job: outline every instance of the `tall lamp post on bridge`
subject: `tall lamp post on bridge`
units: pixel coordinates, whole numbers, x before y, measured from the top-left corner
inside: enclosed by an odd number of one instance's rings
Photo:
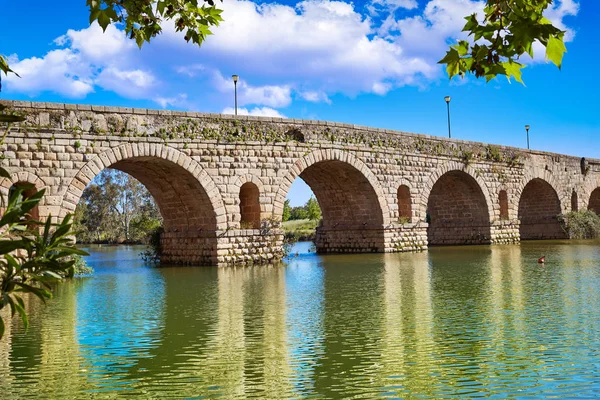
[[[232,77],[234,84],[234,90],[235,108],[235,114],[237,117],[237,83],[239,78],[238,75],[232,75]]]
[[[450,114],[450,105],[451,97],[449,96],[445,96],[445,98],[444,98],[447,105],[448,124],[448,133],[450,139],[451,137],[451,133]]]
[[[530,149],[529,136],[530,125],[525,125],[525,127],[527,135],[527,148]]]

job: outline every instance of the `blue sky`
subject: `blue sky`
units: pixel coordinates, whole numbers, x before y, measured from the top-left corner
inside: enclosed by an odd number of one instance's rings
[[[3,1],[0,6],[0,53],[8,56],[22,78],[6,77],[0,98],[192,110],[211,112],[231,112],[233,97],[232,73],[240,75],[238,98],[243,113],[329,120],[443,136],[447,135],[445,95],[452,96],[452,137],[522,147],[526,146],[524,125],[529,123],[532,148],[600,159],[599,81],[594,74],[599,60],[596,23],[600,12],[600,2],[591,0],[557,0],[548,16],[568,32],[568,51],[561,71],[545,62],[540,51],[524,71],[525,86],[500,78],[487,84],[473,79],[449,81],[438,61],[445,53],[448,44],[461,37],[462,17],[481,8],[481,2],[470,0],[373,0],[350,3],[317,0],[273,2],[224,1],[224,22],[202,48],[196,48],[170,29],[141,51],[114,26],[103,34],[97,26],[89,27],[85,0],[64,0],[58,8],[53,2],[23,1]],[[304,184],[296,183],[289,195],[294,205],[305,202],[310,192]],[[27,9],[26,23],[19,16]]]

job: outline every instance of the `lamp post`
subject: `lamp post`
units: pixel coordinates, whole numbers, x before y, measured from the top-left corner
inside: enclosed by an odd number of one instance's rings
[[[234,88],[235,110],[235,114],[237,117],[237,83],[239,78],[238,75],[232,75],[232,77],[234,84]]]
[[[527,148],[530,149],[529,136],[530,125],[525,125],[525,127],[527,135]]]
[[[450,114],[450,105],[451,97],[449,96],[445,96],[445,100],[447,105],[448,123],[448,133],[450,139],[451,137],[451,133]]]

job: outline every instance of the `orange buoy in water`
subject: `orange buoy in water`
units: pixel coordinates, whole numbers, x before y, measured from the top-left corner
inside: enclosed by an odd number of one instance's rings
[[[542,264],[545,263],[545,256],[542,256],[542,257],[538,259],[538,263]]]

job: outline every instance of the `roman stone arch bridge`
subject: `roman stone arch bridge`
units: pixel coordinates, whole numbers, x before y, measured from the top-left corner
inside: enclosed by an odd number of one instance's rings
[[[26,115],[27,121],[11,127],[2,145],[3,164],[13,176],[0,182],[1,194],[6,197],[12,185],[33,183],[36,190],[46,189],[46,194],[35,216],[63,216],[74,211],[87,184],[106,167],[127,172],[144,184],[155,198],[163,217],[165,230],[161,239],[164,262],[219,265],[270,262],[281,258],[283,234],[279,226],[287,193],[296,178],[303,179],[312,189],[323,211],[323,220],[317,231],[316,249],[322,253],[394,252],[423,250],[429,245],[506,244],[526,239],[550,239],[566,237],[555,216],[566,211],[589,208],[600,212],[600,161],[576,157],[329,122],[109,107],[12,101],[2,103],[12,112]]]

